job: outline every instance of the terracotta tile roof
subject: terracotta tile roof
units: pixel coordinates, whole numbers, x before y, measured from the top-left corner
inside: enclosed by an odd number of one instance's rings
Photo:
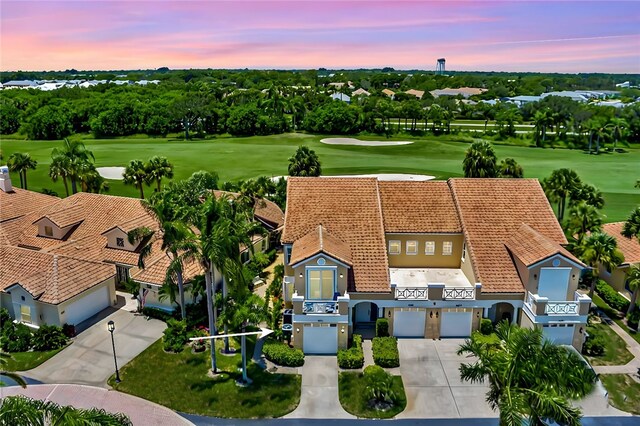
[[[86,217],[83,197],[74,197],[70,202],[64,203],[64,205],[57,209],[48,211],[45,215],[35,221],[36,223],[43,219],[48,219],[60,228],[64,228],[79,223]]]
[[[625,222],[616,222],[614,223],[608,223],[603,225],[603,231],[608,234],[616,238],[617,242],[618,248],[624,255],[625,259],[624,263],[629,264],[640,263],[640,244],[637,238],[627,238],[621,234]]]
[[[59,304],[91,288],[115,275],[115,267],[99,262],[94,262],[14,247],[0,247],[0,289],[5,290],[9,287],[18,283],[42,303]]]
[[[266,199],[256,199],[254,206],[254,217],[273,229],[281,228],[284,224],[284,213],[280,207],[275,203]],[[217,190],[213,190],[214,197],[218,197],[222,195],[227,195],[233,198],[240,196],[239,193]]]
[[[585,268],[587,266],[564,248],[557,243],[550,240],[526,224],[522,224],[515,232],[505,243],[510,252],[521,261],[524,265],[529,266],[555,255],[560,254]]]
[[[321,223],[317,229],[297,240],[293,244],[291,253],[290,264],[294,265],[315,255],[320,253],[324,253],[337,260],[348,265],[352,265],[351,250],[347,244],[331,234],[327,230]]]
[[[170,259],[163,253],[157,252],[158,254],[152,259],[145,264],[145,269],[141,269],[137,268],[132,272],[131,277],[133,280],[144,283],[153,284],[161,286],[165,280],[167,270],[170,264]],[[184,264],[183,281],[186,283],[193,279],[197,275],[203,274],[205,272],[197,261],[191,261]]]
[[[377,178],[306,178],[292,177],[288,179],[287,198],[288,207],[285,216],[285,226],[281,240],[285,243],[293,243],[317,229],[319,224],[325,226],[333,236],[350,246],[353,268],[353,281],[350,285],[355,287],[348,289],[363,292],[390,292],[388,264]]]
[[[60,200],[56,197],[14,187],[13,192],[5,192],[0,189],[0,222],[2,222],[23,216],[33,211],[38,210]]]
[[[388,96],[394,96],[395,94],[395,92],[389,89],[384,89],[383,88],[382,93]]]
[[[414,89],[410,89],[405,92],[405,93],[409,95],[412,95],[419,99],[421,99],[423,96],[425,92],[425,91],[418,90]]]
[[[452,233],[460,233],[462,229],[451,191],[446,181],[427,181],[423,182],[411,181],[379,181],[379,187],[382,206],[385,232],[390,233],[427,233],[431,232]]]
[[[560,244],[566,244],[567,241],[557,220],[537,179],[448,179],[462,224],[466,242],[473,265],[476,278],[482,285],[482,291],[486,293],[523,293],[524,289],[507,249],[505,243],[522,224],[526,223],[551,241]]]

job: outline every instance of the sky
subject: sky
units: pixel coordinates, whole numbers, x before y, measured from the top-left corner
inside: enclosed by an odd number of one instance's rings
[[[334,0],[250,1],[131,0],[127,1],[74,0],[20,1],[0,0],[0,70],[103,70],[169,68],[255,68],[281,69],[393,67],[397,69],[435,69],[437,58],[445,57],[448,70],[640,73],[640,1],[433,1],[338,1]]]

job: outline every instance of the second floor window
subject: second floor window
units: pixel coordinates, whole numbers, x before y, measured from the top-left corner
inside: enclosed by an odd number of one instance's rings
[[[414,255],[417,254],[418,250],[418,242],[416,241],[407,241],[406,244],[406,254],[410,255]]]
[[[53,236],[53,231],[51,226],[44,226],[44,234],[47,236]]]
[[[400,241],[392,240],[390,241],[389,242],[389,254],[393,254],[393,255],[402,253],[401,252],[401,243]]]
[[[122,247],[126,246],[124,244],[124,239],[122,238],[116,238],[116,243],[117,247]]]
[[[335,275],[333,269],[314,269],[308,271],[307,299],[332,300],[335,292]]]
[[[453,244],[451,241],[447,241],[443,242],[443,255],[450,255],[452,254],[452,250]]]
[[[434,255],[435,253],[435,242],[433,241],[426,241],[425,246],[425,255]]]

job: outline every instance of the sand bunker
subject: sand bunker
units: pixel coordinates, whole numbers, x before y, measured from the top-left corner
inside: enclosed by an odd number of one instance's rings
[[[354,138],[325,138],[319,141],[322,143],[333,145],[347,145],[370,146],[388,146],[405,145],[412,144],[412,141],[371,141],[361,140]]]
[[[113,180],[122,180],[124,171],[125,171],[125,167],[99,167],[95,169],[103,178]]]
[[[325,176],[320,177],[333,178],[369,178],[373,177],[378,179],[380,181],[426,181],[431,180],[435,178],[434,176],[414,174],[365,174],[361,175],[347,175]],[[276,176],[271,178],[274,182],[282,178],[287,179],[287,176]]]

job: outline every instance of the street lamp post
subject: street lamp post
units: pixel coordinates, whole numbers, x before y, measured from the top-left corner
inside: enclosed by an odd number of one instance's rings
[[[115,329],[115,325],[114,321],[110,320],[107,324],[108,326],[108,330],[111,334],[112,345],[113,351],[115,368],[116,376],[115,382],[120,383],[121,381],[119,376],[119,372],[117,362],[115,347],[114,337],[113,333]]]

